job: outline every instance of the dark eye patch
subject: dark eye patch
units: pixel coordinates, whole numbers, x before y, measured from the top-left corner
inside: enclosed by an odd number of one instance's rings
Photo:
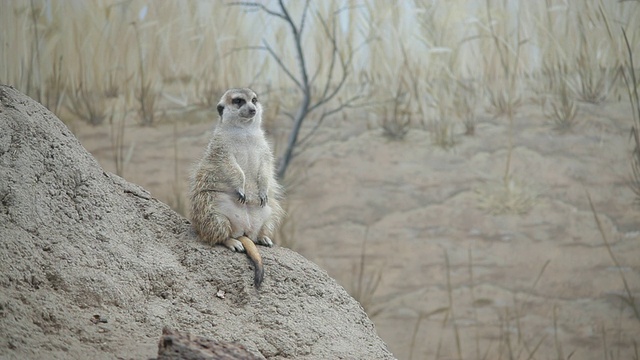
[[[258,99],[255,97],[253,97],[251,101],[254,105],[255,104],[258,102]]]
[[[233,99],[232,100],[232,104],[240,106],[244,105],[247,102],[242,98],[235,98]]]

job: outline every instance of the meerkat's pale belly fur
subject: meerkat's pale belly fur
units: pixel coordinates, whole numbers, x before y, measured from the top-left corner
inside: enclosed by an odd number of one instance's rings
[[[234,193],[220,193],[218,199],[218,211],[229,219],[231,226],[231,237],[236,238],[244,235],[255,241],[258,237],[260,231],[273,212],[269,203],[262,206],[257,195],[259,191],[256,180],[259,176],[260,168],[267,159],[261,159],[254,155],[270,151],[260,128],[248,130],[242,129],[235,129],[225,135],[231,138],[230,146],[234,148],[228,151],[234,155],[236,161],[244,174],[244,185],[246,197],[245,203],[238,202],[238,195]]]
[[[259,242],[261,236],[271,236],[282,211],[276,199],[280,196],[278,185],[269,177],[261,176],[261,172],[273,172],[272,166],[273,158],[256,156],[260,154],[270,154],[270,150],[261,129],[257,128],[253,129],[225,129],[222,140],[218,130],[214,132],[206,153],[197,171],[194,190],[209,194],[200,194],[207,197],[206,203],[209,210],[228,219],[230,227],[230,233],[221,233],[214,237],[205,237],[209,242],[222,243],[229,237],[236,239],[241,236],[246,236],[255,242]],[[235,188],[226,180],[238,175],[243,176],[241,182],[246,198],[244,203],[239,201],[239,196]],[[259,197],[259,180],[268,183],[264,186],[267,190],[267,202],[262,204]],[[231,166],[211,166],[211,164],[227,164],[234,163],[240,168],[241,172],[235,173],[235,168]],[[207,211],[194,210],[193,212],[206,214]],[[206,181],[198,181],[198,177],[209,179]],[[198,197],[192,207],[198,206]],[[260,169],[265,165],[269,170]],[[276,220],[272,225],[268,220]],[[277,209],[274,215],[274,205]]]
[[[263,207],[259,204],[240,204],[237,200],[237,196],[223,193],[218,195],[218,208],[221,213],[229,219],[231,226],[231,237],[236,238],[244,235],[253,240],[257,239],[259,232],[272,214],[272,209],[268,204]]]

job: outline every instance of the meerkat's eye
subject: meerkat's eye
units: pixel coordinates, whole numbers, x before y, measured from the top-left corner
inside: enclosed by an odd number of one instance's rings
[[[232,100],[232,104],[242,106],[245,102],[246,101],[242,98],[235,98],[233,99]]]
[[[254,105],[255,104],[258,102],[258,99],[255,97],[253,97],[251,101]]]

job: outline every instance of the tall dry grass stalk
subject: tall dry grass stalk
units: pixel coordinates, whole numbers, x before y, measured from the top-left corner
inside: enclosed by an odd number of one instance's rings
[[[456,318],[454,310],[454,301],[453,290],[451,282],[451,267],[449,259],[448,253],[445,249],[444,254],[446,273],[446,283],[448,298],[448,315],[445,319],[449,319],[453,329],[453,334],[455,342],[456,347],[457,355],[459,359],[463,359],[462,346],[460,338],[460,331],[458,327]]]
[[[392,99],[387,103],[383,103],[379,121],[383,131],[383,136],[391,140],[403,140],[408,132],[412,116],[410,98],[403,89],[404,84],[400,83]]]
[[[131,142],[127,149],[125,140],[126,136],[126,125],[127,113],[125,104],[121,105],[122,109],[116,111],[116,105],[115,103],[110,112],[109,119],[111,148],[113,161],[115,165],[115,171],[118,176],[124,177],[125,170],[131,159],[134,153],[136,143],[134,138]]]
[[[277,236],[275,240],[278,245],[291,249],[295,251],[299,244],[297,237],[296,239],[297,225],[295,215],[296,211],[294,210],[289,202],[285,200],[282,204],[286,215],[277,230]]]
[[[367,243],[369,235],[369,226],[367,226],[363,238],[360,255],[358,263],[353,265],[353,274],[352,283],[349,292],[361,305],[369,317],[373,318],[380,313],[383,309],[375,306],[376,304],[374,296],[380,284],[382,277],[384,266],[377,266],[374,270],[370,270],[368,264],[369,260],[367,256]]]
[[[636,2],[590,0],[577,3],[480,0],[453,0],[445,3],[422,0],[392,4],[384,0],[367,0],[347,7],[340,1],[314,2],[304,30],[304,44],[310,79],[326,80],[331,67],[332,44],[337,40],[346,45],[338,50],[343,57],[354,54],[343,70],[353,75],[343,87],[341,97],[343,101],[365,90],[370,103],[382,104],[392,98],[401,84],[407,99],[403,105],[411,126],[429,127],[430,119],[439,118],[436,134],[448,133],[450,120],[463,121],[467,135],[474,132],[473,115],[449,111],[445,116],[433,105],[433,83],[481,81],[487,88],[487,93],[474,89],[478,102],[487,101],[495,114],[513,114],[524,97],[524,78],[541,73],[546,64],[564,64],[571,88],[581,100],[597,102],[608,96],[625,48],[624,41],[612,29],[619,24],[625,28],[631,45],[640,39],[640,10]],[[296,57],[284,57],[292,38],[285,22],[277,23],[267,12],[246,13],[244,9],[221,2],[195,1],[190,2],[98,1],[7,0],[0,15],[0,45],[0,80],[16,87],[58,111],[65,106],[76,107],[90,97],[98,99],[124,97],[129,110],[139,108],[139,122],[150,123],[153,115],[172,102],[165,99],[180,98],[179,104],[212,104],[223,90],[232,86],[252,86],[260,93],[268,92],[271,99],[278,99],[279,116],[294,112],[298,104],[292,101],[290,78],[281,68],[296,69]],[[476,102],[459,90],[440,96],[439,101],[462,104]],[[279,57],[282,65],[267,53],[240,51],[238,49],[264,46],[263,39]],[[291,14],[300,14],[306,2],[288,1]],[[325,84],[317,81],[313,91],[321,95]],[[358,114],[356,109],[342,108],[342,112]],[[274,1],[263,3],[272,9],[277,5]],[[238,26],[234,20],[252,18]],[[322,24],[318,18],[337,20]]]
[[[68,110],[79,119],[91,125],[100,125],[107,117],[107,105],[101,94],[91,90],[81,82],[74,86],[74,90],[69,97]]]
[[[482,280],[478,283],[474,274],[475,267],[471,251],[468,252],[468,268],[469,278],[468,283],[454,288],[452,277],[455,267],[451,263],[446,249],[444,253],[445,284],[447,295],[444,305],[429,312],[419,311],[411,337],[409,359],[415,358],[416,350],[425,346],[418,341],[417,336],[422,322],[438,315],[442,316],[441,327],[438,332],[437,339],[432,334],[430,339],[425,339],[428,343],[437,341],[430,351],[435,352],[434,359],[450,358],[461,359],[533,359],[540,358],[538,354],[545,345],[557,353],[563,353],[561,340],[558,333],[558,320],[556,306],[553,306],[553,316],[552,323],[554,339],[552,344],[545,342],[549,338],[548,329],[532,332],[522,321],[526,316],[537,286],[551,260],[544,263],[529,288],[523,291],[513,292],[512,303],[500,305],[495,314],[496,320],[480,320],[477,309],[486,306],[487,298],[476,298],[475,289],[476,285],[483,285]],[[458,316],[458,306],[464,310],[464,306],[455,304],[470,302],[472,313]],[[468,289],[470,299],[460,296],[460,289]],[[473,321],[473,327],[457,324],[469,322],[469,315]],[[445,343],[449,344],[448,349],[444,351]],[[487,344],[487,338],[492,339]]]

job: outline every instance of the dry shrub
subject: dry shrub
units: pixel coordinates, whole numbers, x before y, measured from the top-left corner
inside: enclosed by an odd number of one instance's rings
[[[545,116],[551,120],[554,125],[554,129],[560,132],[569,132],[577,123],[578,106],[569,96],[569,91],[567,85],[564,85],[560,85],[559,93],[552,97],[550,101],[550,109],[544,109]]]
[[[103,123],[107,116],[107,111],[106,104],[100,92],[88,90],[81,82],[69,96],[69,103],[68,110],[80,119],[92,125],[98,125]]]
[[[510,177],[503,182],[493,184],[489,184],[476,190],[478,200],[480,208],[494,215],[513,214],[523,215],[528,213],[534,207],[538,200],[539,193],[531,186],[520,180]]]
[[[396,91],[394,98],[390,100],[390,105],[383,106],[380,124],[383,130],[383,136],[391,140],[403,140],[408,132],[411,121],[411,107],[409,94],[403,91],[403,84],[401,82]]]

